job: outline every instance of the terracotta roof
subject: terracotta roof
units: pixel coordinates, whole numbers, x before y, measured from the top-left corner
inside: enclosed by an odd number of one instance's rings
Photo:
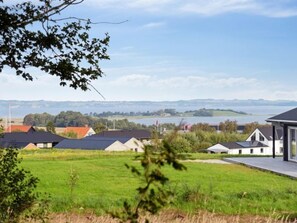
[[[64,133],[68,133],[72,132],[77,134],[77,138],[82,138],[86,136],[88,132],[91,128],[89,127],[66,127]]]
[[[20,125],[12,125],[6,129],[6,132],[28,132],[33,130],[34,131],[33,127],[32,126]]]

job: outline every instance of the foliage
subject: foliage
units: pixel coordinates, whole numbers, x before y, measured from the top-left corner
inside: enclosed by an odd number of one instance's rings
[[[96,134],[101,132],[107,130],[106,126],[102,123],[98,122],[96,122],[93,127],[94,130]]]
[[[171,200],[173,193],[170,189],[164,186],[169,183],[169,178],[160,170],[166,165],[172,166],[176,170],[185,170],[186,168],[183,164],[179,163],[177,159],[177,154],[175,150],[171,147],[171,142],[164,140],[162,142],[156,143],[152,145],[146,145],[144,148],[144,153],[141,157],[140,161],[143,169],[143,172],[140,171],[134,166],[126,164],[126,167],[131,170],[131,172],[144,181],[144,185],[137,188],[138,193],[137,200],[135,207],[134,207],[127,201],[124,202],[122,212],[117,212],[111,213],[114,218],[118,218],[122,222],[128,222],[135,223],[139,222],[140,216],[147,214],[145,213],[155,214],[163,207],[171,202]],[[144,222],[149,222],[147,218]]]
[[[54,116],[50,114],[46,113],[41,113],[43,114],[29,114],[25,116],[23,120],[23,124],[27,125],[36,126],[46,126],[49,122],[53,122],[54,120]]]
[[[77,5],[85,0],[62,0],[58,1],[44,0],[37,2],[27,1],[17,4],[8,3],[0,6],[0,72],[7,66],[14,70],[18,76],[22,76],[26,80],[33,80],[33,76],[27,72],[27,68],[34,67],[48,74],[59,77],[61,86],[68,85],[75,89],[79,88],[83,90],[89,90],[90,80],[95,80],[103,74],[99,66],[99,61],[109,59],[109,56],[106,54],[110,36],[107,33],[103,39],[93,38],[88,34],[91,28],[92,22],[88,19],[82,19],[73,17],[65,18],[59,17],[60,13],[65,9],[73,5]],[[0,4],[6,1],[0,0]],[[40,26],[40,30],[35,28]]]
[[[237,132],[237,121],[226,120],[225,122],[220,122],[219,126],[219,130],[223,132],[229,132],[227,133]]]
[[[74,127],[87,125],[93,127],[93,129],[102,130],[104,125],[104,128],[111,128],[115,127],[117,129],[153,129],[153,126],[150,127],[132,122],[130,122],[126,119],[113,121],[107,119],[92,117],[94,116],[84,115],[80,112],[70,111],[61,111],[58,115],[54,116],[47,113],[37,114],[29,114],[24,117],[23,123],[27,125],[42,126],[46,126],[49,122],[53,122],[54,126],[59,127],[74,126]],[[97,129],[98,126],[101,129]]]
[[[27,211],[33,208],[33,206],[37,199],[37,196],[34,192],[38,182],[38,178],[34,177],[30,172],[26,171],[22,168],[17,167],[21,161],[17,159],[18,151],[11,149],[2,150],[0,156],[0,222],[17,222],[22,214]]]
[[[245,124],[244,131],[243,133],[246,134],[251,134],[255,129],[261,127],[270,126],[272,125],[266,124],[260,124],[257,122],[251,122],[253,123],[249,123]]]
[[[190,130],[192,132],[180,133],[172,140],[172,144],[171,145],[176,151],[177,152],[187,152],[185,153],[194,152],[202,152],[209,147],[213,145],[221,142],[225,142],[242,141],[246,139],[247,135],[235,132],[231,133],[227,132],[205,131],[201,130],[199,128],[195,128]],[[165,139],[173,136],[170,134],[168,134],[164,136]],[[195,130],[194,129],[198,129],[198,130],[193,131]]]
[[[73,139],[77,139],[78,137],[77,133],[73,131],[69,131],[67,132],[61,133],[60,135],[64,137]]]
[[[194,132],[201,130],[201,131],[205,131],[212,132],[216,131],[214,127],[210,126],[210,124],[206,123],[198,123],[191,126],[191,131]]]
[[[46,131],[49,132],[53,133],[54,135],[56,133],[54,123],[51,121],[49,121],[46,126]]]
[[[74,190],[77,185],[79,179],[79,175],[76,169],[73,169],[72,165],[69,173],[69,177],[67,183],[68,187],[69,185],[70,193],[70,197],[72,201],[73,199]]]

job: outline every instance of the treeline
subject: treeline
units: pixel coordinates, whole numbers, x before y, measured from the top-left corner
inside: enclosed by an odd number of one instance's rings
[[[179,112],[174,109],[161,109],[156,111],[136,112],[113,112],[109,111],[100,113],[92,112],[89,113],[89,116],[98,117],[103,117],[124,116],[129,116],[127,117],[136,116],[181,116],[185,115],[187,116],[191,115],[192,116],[209,117],[214,116],[215,111],[216,112],[220,112],[224,113],[225,112],[243,115],[246,115],[247,113],[239,111],[235,111],[230,109],[211,109],[201,108],[203,109],[195,110],[191,110],[183,112]]]
[[[92,112],[89,113],[89,116],[98,117],[104,117],[121,116],[158,116],[164,116],[167,114],[171,115],[172,116],[176,115],[179,113],[174,109],[162,109],[155,111],[137,112],[113,112],[109,111],[100,113]]]
[[[228,120],[224,122],[221,122],[219,126],[220,126],[221,130],[219,133],[216,129],[210,125],[206,123],[199,123],[192,126],[190,131],[178,134],[176,134],[173,138],[171,134],[164,136],[170,138],[173,140],[168,140],[173,148],[178,152],[184,153],[193,152],[204,152],[209,147],[218,143],[223,142],[245,141],[250,134],[257,128],[263,126],[267,125],[262,125],[256,122],[246,124],[243,133],[237,133],[237,122]]]
[[[66,127],[71,126],[76,127],[81,126],[85,126],[87,125],[93,128],[95,132],[99,132],[108,129],[146,129],[151,130],[156,129],[156,125],[149,125],[149,126],[128,121],[127,119],[110,120],[103,118],[101,118],[83,114],[79,112],[71,111],[64,111],[56,115],[52,115],[47,113],[35,114],[29,114],[25,116],[23,120],[23,124],[35,126],[40,127],[46,127],[50,126],[51,128],[56,127]],[[166,124],[162,124],[162,128],[170,129],[174,129],[177,125],[170,123]]]
[[[39,127],[48,125],[48,123],[52,123],[56,127],[64,127],[71,126],[75,127],[82,126],[86,126],[86,125],[91,127],[96,131],[95,129],[106,129],[110,128],[125,129],[142,129],[147,128],[147,126],[130,122],[126,119],[119,120],[113,121],[107,119],[101,118],[96,118],[88,115],[84,115],[80,112],[68,111],[64,111],[56,115],[52,115],[47,113],[37,114],[29,114],[24,117],[23,123],[26,125],[30,125]]]

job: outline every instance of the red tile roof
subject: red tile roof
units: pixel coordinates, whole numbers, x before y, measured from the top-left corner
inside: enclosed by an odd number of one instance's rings
[[[86,136],[88,132],[91,128],[89,127],[66,127],[64,133],[67,133],[72,132],[77,134],[77,138],[82,138]]]
[[[20,125],[12,125],[6,129],[6,132],[28,132],[34,129],[33,128],[32,126]]]

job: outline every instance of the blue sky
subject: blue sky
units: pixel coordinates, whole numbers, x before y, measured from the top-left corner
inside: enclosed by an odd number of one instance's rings
[[[152,100],[156,101],[169,100],[181,100],[201,98],[230,99],[264,99],[275,100],[280,99],[297,100],[297,28],[297,1],[288,0],[126,0],[85,0],[84,3],[68,9],[65,15],[89,18],[95,22],[113,22],[128,21],[120,25],[103,24],[93,25],[92,36],[102,36],[106,32],[110,33],[111,39],[109,50],[111,60],[100,63],[106,76],[93,82],[94,86],[102,93],[107,100],[115,101],[120,100]],[[38,78],[33,82],[27,82],[16,76],[9,70],[5,70],[0,76],[0,99],[31,100],[104,100],[94,91],[83,92],[65,87],[60,87],[57,79],[32,69],[32,73]]]

